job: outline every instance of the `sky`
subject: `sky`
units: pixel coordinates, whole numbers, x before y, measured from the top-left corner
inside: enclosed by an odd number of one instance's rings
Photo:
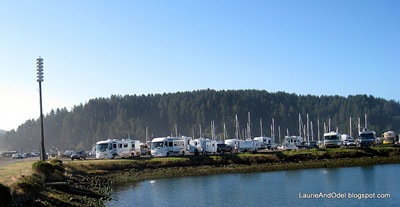
[[[365,94],[384,99],[399,101],[400,69],[400,0],[337,0],[333,1],[315,0],[117,0],[70,0],[66,1],[28,0],[0,0],[0,129],[8,130],[15,129],[29,119],[37,119],[40,115],[38,83],[36,79],[36,60],[40,55],[44,60],[44,82],[42,82],[43,112],[48,114],[52,109],[65,108],[69,110],[75,106],[97,97],[109,97],[113,94],[122,95],[160,94],[207,89],[223,90],[254,89],[275,92],[281,91],[303,95],[338,95],[343,96]]]

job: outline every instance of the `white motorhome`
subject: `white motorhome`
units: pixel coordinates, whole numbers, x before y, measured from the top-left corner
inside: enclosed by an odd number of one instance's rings
[[[259,150],[260,149],[276,149],[277,146],[276,145],[273,139],[269,137],[256,137],[252,139],[257,142],[258,140],[259,144],[257,144]]]
[[[190,139],[189,144],[194,147],[190,148],[190,152],[195,154],[199,154],[216,153],[217,151],[217,141],[215,140],[204,138],[200,138],[192,140],[191,141]]]
[[[188,138],[186,137],[161,137],[159,138],[154,138],[151,142],[151,156],[156,157],[179,156],[183,155],[186,153],[187,149]]]
[[[141,155],[140,145],[140,141],[138,140],[124,139],[109,139],[104,141],[100,141],[96,143],[96,159],[113,159],[117,157],[122,158],[128,158]]]
[[[333,131],[332,132],[326,133],[324,135],[324,140],[323,142],[325,147],[341,147],[342,145],[342,141],[341,134],[337,132]]]

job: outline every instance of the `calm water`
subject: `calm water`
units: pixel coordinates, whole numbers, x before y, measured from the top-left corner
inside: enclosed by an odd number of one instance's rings
[[[293,206],[297,207],[314,206],[322,207],[329,206],[400,206],[400,164],[380,165],[361,167],[312,169],[288,171],[232,174],[192,177],[151,180],[141,182],[121,187],[112,196],[112,200],[106,204],[110,207],[133,206],[152,206],[157,207],[180,206],[200,207],[219,206],[223,207],[266,206]]]

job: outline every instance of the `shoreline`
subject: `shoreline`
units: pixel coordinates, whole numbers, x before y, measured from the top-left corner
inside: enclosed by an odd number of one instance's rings
[[[117,187],[121,185],[148,180],[179,177],[196,176],[203,176],[219,174],[266,172],[304,169],[350,167],[386,164],[400,164],[400,148],[394,148],[329,149],[317,150],[283,151],[233,154],[198,156],[191,156],[156,158],[143,158],[104,160],[61,161],[56,159],[48,161],[54,169],[53,174],[44,175],[31,174],[12,186],[13,206],[34,206],[45,207],[52,206],[83,207],[96,206],[103,207]],[[32,185],[31,180],[36,180]]]

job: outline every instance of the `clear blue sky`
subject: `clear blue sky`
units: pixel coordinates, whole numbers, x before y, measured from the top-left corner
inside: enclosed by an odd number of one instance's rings
[[[0,89],[0,129],[10,130],[17,127],[28,119],[39,117],[39,97],[36,76],[35,60],[39,55],[44,58],[43,102],[45,114],[52,109],[67,107],[67,109],[96,97],[108,97],[112,94],[148,94],[206,89],[260,89],[272,92],[281,91],[305,95],[339,95],[344,96],[362,94],[399,101],[400,69],[400,0],[337,0],[333,1],[315,0],[176,0],[125,0],[107,1],[94,0],[42,1],[0,0],[0,48]]]

